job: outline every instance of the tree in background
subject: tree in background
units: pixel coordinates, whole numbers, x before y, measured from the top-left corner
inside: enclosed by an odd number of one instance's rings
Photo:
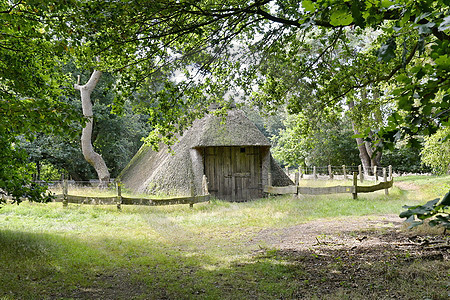
[[[121,112],[115,114],[110,111],[115,96],[110,87],[115,84],[115,80],[110,74],[104,73],[91,96],[93,107],[92,145],[96,152],[100,153],[105,161],[111,176],[115,178],[138,150],[142,143],[141,139],[147,135],[150,129],[146,121],[147,117],[142,114],[134,112],[130,101],[126,101]],[[80,143],[80,137],[82,130],[82,126],[74,122],[72,130],[76,132],[77,136],[70,136],[52,135],[40,133],[36,135],[34,140],[23,144],[31,160],[36,166],[36,177],[38,177],[40,166],[42,164],[52,165],[59,170],[59,174],[67,174],[76,181],[86,181],[96,177],[96,170],[84,159]],[[81,111],[81,103],[75,90],[71,95],[65,99],[66,103],[75,109]],[[72,65],[68,65],[65,70],[71,74],[75,74],[79,71]],[[80,72],[83,78],[89,78],[88,72]]]
[[[409,147],[404,145],[398,145],[393,149],[388,149],[384,151],[381,161],[381,166],[386,166],[391,165],[395,173],[426,173],[432,170],[428,167],[424,166],[421,161],[420,148]]]
[[[244,104],[239,107],[244,111],[246,115],[257,127],[264,135],[266,137],[270,140],[275,136],[279,134],[280,130],[285,129],[285,126],[282,121],[286,118],[285,114],[281,109],[275,113],[269,114],[262,114],[259,110]]]
[[[308,120],[309,119],[299,113],[298,115],[289,115],[284,123],[286,128],[279,131],[279,136],[274,136],[272,140],[275,144],[272,150],[274,157],[284,165],[293,166],[323,166],[330,165],[339,166],[344,164],[354,166],[360,164],[358,152],[348,120],[337,118],[333,120],[328,120],[314,127],[314,131],[309,129]]]
[[[439,174],[450,174],[450,127],[446,127],[439,130],[431,136],[425,138],[424,146],[421,152],[422,162],[426,165],[432,168],[434,173]]]

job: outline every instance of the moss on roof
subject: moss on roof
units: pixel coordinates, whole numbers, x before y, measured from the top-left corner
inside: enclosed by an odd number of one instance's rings
[[[193,144],[194,147],[225,146],[271,146],[269,141],[256,126],[252,121],[248,119],[242,111],[238,110],[230,110],[224,121],[220,116],[208,115],[201,119],[193,123],[192,130],[197,132],[196,139]]]

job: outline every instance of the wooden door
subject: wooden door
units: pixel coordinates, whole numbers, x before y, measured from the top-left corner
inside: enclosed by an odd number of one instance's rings
[[[218,198],[233,201],[245,201],[253,198],[257,198],[262,196],[261,162],[262,163],[260,147],[246,146],[248,147],[205,147],[203,152],[204,154],[204,170],[209,182],[208,186],[209,192]]]

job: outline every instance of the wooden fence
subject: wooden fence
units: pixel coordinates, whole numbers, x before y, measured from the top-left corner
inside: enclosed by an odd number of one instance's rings
[[[68,180],[63,180],[63,194],[54,195],[56,196],[55,202],[62,202],[64,207],[68,205],[68,203],[102,205],[117,205],[117,207],[120,211],[122,205],[135,205],[158,206],[164,205],[187,204],[192,208],[195,203],[208,202],[210,199],[210,195],[208,191],[206,176],[203,176],[202,185],[202,195],[194,195],[194,191],[191,187],[191,196],[181,197],[161,198],[127,197],[122,196],[121,189],[121,182],[116,182],[117,192],[117,196],[107,197],[99,197],[72,195],[68,193]]]
[[[344,165],[340,166],[333,166],[329,165],[325,167],[319,167],[313,166],[306,168],[299,167],[295,173],[301,179],[343,179],[345,180],[350,179],[353,173],[357,172],[360,182],[364,182],[366,180],[378,181],[384,176],[384,172],[388,172],[388,177],[392,179],[392,166],[388,166],[388,168],[380,168],[376,166],[372,167],[370,171],[373,175],[365,174],[361,165],[357,166],[348,166]],[[286,167],[286,174],[292,178],[288,167]]]
[[[384,181],[374,185],[368,186],[358,186],[358,175],[355,171],[353,174],[353,186],[343,186],[321,187],[302,187],[298,185],[299,181],[298,182],[299,174],[296,175],[296,180],[295,185],[280,187],[276,187],[269,185],[264,188],[264,192],[271,194],[280,194],[313,195],[333,194],[338,193],[350,193],[353,195],[353,199],[357,199],[358,193],[367,193],[385,189],[385,194],[388,195],[389,193],[388,189],[393,186],[393,180],[392,176],[388,182],[386,172],[384,169],[383,175]],[[269,183],[273,182],[269,173]]]

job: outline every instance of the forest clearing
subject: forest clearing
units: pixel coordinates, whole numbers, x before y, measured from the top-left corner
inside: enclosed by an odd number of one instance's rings
[[[443,235],[443,229],[424,226],[410,230],[398,216],[404,205],[414,205],[442,195],[450,186],[450,176],[412,176],[397,178],[389,197],[382,191],[363,195],[356,201],[349,195],[304,196],[299,199],[287,196],[273,197],[242,203],[236,203],[214,200],[209,203],[196,204],[193,208],[183,205],[159,207],[124,206],[120,212],[113,206],[70,205],[64,208],[60,203],[41,204],[24,202],[19,205],[6,205],[0,211],[0,249],[2,281],[0,288],[0,299],[31,299],[37,296],[44,299],[274,299],[447,299],[449,291],[449,235]]]
[[[450,2],[446,0],[333,0],[329,1],[245,0],[108,1],[98,0],[0,0],[0,300],[25,299],[449,299],[450,161]],[[69,186],[68,182],[96,185],[96,189]],[[402,221],[407,218],[412,230]]]

